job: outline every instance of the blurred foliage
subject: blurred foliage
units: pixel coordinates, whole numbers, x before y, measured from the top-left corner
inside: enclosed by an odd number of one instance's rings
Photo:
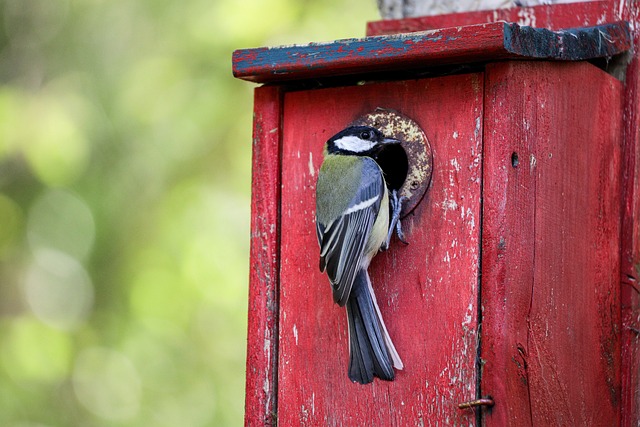
[[[0,335],[0,426],[241,426],[243,414],[249,231],[252,84],[235,80],[231,74],[231,52],[235,48],[325,40],[363,35],[366,21],[376,19],[374,0],[247,0],[0,0]]]

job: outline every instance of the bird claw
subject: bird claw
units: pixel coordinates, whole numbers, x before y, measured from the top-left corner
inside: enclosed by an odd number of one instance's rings
[[[404,196],[398,197],[398,193],[397,190],[392,190],[390,196],[391,215],[391,219],[387,237],[380,249],[385,252],[389,247],[391,238],[394,231],[402,243],[407,244],[402,228],[400,217],[403,203],[408,199]]]

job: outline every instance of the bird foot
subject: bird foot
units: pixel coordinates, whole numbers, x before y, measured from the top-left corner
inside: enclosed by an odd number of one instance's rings
[[[407,244],[402,228],[400,217],[403,203],[408,199],[403,196],[399,197],[397,190],[392,190],[390,196],[391,218],[390,224],[386,240],[382,243],[381,250],[386,251],[389,247],[391,238],[394,231],[402,243]]]

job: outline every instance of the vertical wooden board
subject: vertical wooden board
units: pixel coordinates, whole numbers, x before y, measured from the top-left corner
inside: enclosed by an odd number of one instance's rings
[[[251,261],[249,295],[245,410],[245,425],[275,425],[276,393],[278,289],[279,259],[279,221],[280,177],[280,149],[282,98],[282,92],[276,87],[262,87],[255,90],[253,139],[251,233],[250,257]]]
[[[282,259],[280,279],[280,328],[278,386],[278,421],[280,425],[470,425],[475,419],[473,412],[457,409],[457,403],[475,398],[476,370],[477,314],[476,310],[479,251],[483,74],[471,74],[448,77],[288,93],[285,98],[282,179]],[[346,311],[333,303],[328,280],[318,269],[319,252],[314,226],[315,186],[325,141],[357,117],[372,111],[377,107],[392,108],[413,119],[423,128],[433,147],[434,163],[432,183],[426,197],[404,224],[409,246],[394,240],[389,251],[378,255],[371,266],[372,281],[388,328],[405,365],[393,382],[376,381],[366,386],[351,383],[347,376],[348,356]]]
[[[525,317],[528,312],[533,284],[533,266],[532,249],[534,245],[533,226],[533,193],[535,184],[532,173],[520,173],[526,169],[529,160],[527,154],[535,142],[535,138],[520,138],[526,102],[533,99],[511,94],[510,68],[489,66],[491,77],[487,76],[485,81],[484,156],[483,181],[482,276],[481,286],[482,308],[482,337],[481,356],[484,363],[482,374],[482,391],[484,395],[491,395],[497,403],[491,410],[487,425],[505,426],[509,425],[530,426],[530,401],[526,365],[527,331]]]
[[[486,419],[488,425],[618,425],[620,421],[620,296],[619,292],[621,83],[588,63],[545,63],[513,62],[488,66],[486,74],[486,96],[482,279],[483,319],[482,357],[485,362],[482,379],[482,392],[494,396],[496,405]]]
[[[635,48],[626,71],[624,104],[623,109],[624,119],[624,139],[622,161],[623,181],[621,255],[622,357],[622,426],[640,425],[640,55]],[[637,29],[640,22],[640,10],[636,1],[627,1],[619,2],[619,18],[629,21],[632,28],[636,29],[633,33],[634,47],[640,43],[640,33]]]
[[[640,116],[639,112],[640,100],[640,62],[637,55],[632,60],[627,70],[624,110],[624,142],[622,160],[622,198],[621,267],[622,351],[622,426],[640,425],[640,220]],[[635,34],[634,43],[640,42],[640,34]],[[636,11],[633,20],[637,22],[640,11]]]

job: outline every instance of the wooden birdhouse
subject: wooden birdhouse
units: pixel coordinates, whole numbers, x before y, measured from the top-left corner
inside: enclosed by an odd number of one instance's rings
[[[637,112],[625,114],[630,88],[624,81],[622,59],[633,43],[630,27],[607,1],[369,23],[367,37],[319,44],[238,50],[233,55],[235,77],[263,84],[255,90],[252,220],[246,406],[246,425],[422,426],[427,425],[549,426],[562,425],[637,425],[637,275],[629,264],[634,257],[638,185],[635,173],[635,147]],[[314,223],[315,187],[326,139],[352,123],[367,123],[404,142],[406,179],[397,185],[408,200],[401,215],[407,246],[394,237],[389,250],[376,256],[369,270],[380,308],[405,366],[392,381],[375,381],[367,386],[351,382],[347,376],[348,345],[346,313],[333,302],[328,279],[318,268],[319,251]]]

